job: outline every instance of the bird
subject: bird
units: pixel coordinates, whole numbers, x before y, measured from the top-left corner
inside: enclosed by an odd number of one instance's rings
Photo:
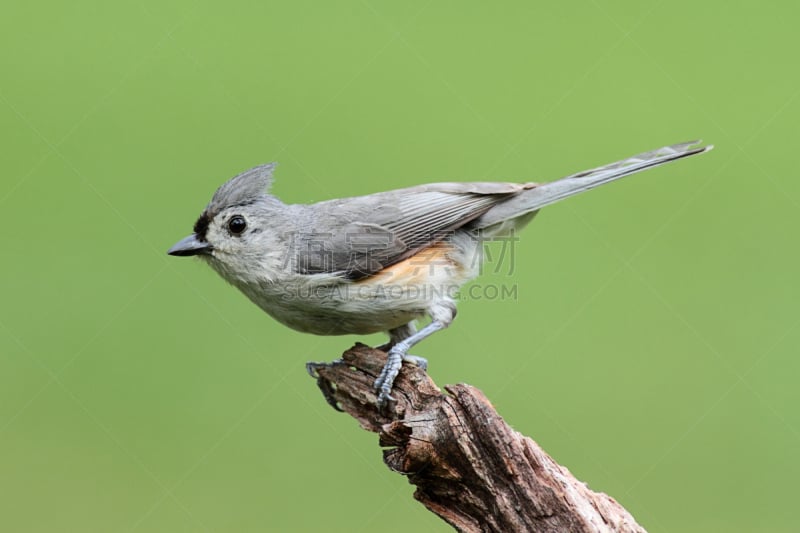
[[[275,320],[297,331],[319,335],[363,335],[386,331],[390,340],[378,348],[387,353],[387,360],[374,383],[377,405],[384,407],[393,400],[391,388],[404,361],[427,369],[427,359],[409,354],[410,349],[427,337],[448,327],[455,318],[458,289],[479,275],[485,241],[509,237],[528,224],[541,208],[637,172],[711,150],[714,146],[692,141],[660,148],[546,183],[468,182],[441,182],[307,204],[287,204],[269,193],[277,163],[261,165],[236,175],[219,187],[193,226],[193,232],[168,249],[169,256],[197,256]],[[415,323],[427,315],[429,322],[418,330]]]

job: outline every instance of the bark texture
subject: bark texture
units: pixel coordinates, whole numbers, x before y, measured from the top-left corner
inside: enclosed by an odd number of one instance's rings
[[[416,487],[415,498],[459,531],[474,532],[644,532],[629,513],[611,497],[591,490],[547,454],[533,441],[510,428],[478,389],[465,384],[446,386],[443,394],[423,370],[404,363],[392,393],[396,400],[384,412],[378,411],[373,383],[387,358],[384,353],[358,343],[334,363],[308,363],[308,370],[315,378],[326,399],[333,407],[354,417],[364,429],[378,433],[385,463],[393,470],[406,476]]]

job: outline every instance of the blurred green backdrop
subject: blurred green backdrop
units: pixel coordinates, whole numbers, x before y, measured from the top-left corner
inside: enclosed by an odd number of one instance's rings
[[[137,2],[5,2],[0,25],[0,140],[4,148],[0,203],[2,246],[0,326],[0,518],[2,531],[127,532],[230,531],[446,531],[450,529],[411,499],[413,488],[382,465],[376,438],[326,406],[303,363],[334,358],[355,341],[382,342],[382,338],[319,338],[301,335],[276,324],[199,262],[166,257],[165,250],[185,234],[219,183],[258,162],[280,161],[275,192],[289,202],[305,202],[442,180],[548,180],[660,146],[701,136],[717,150],[550,207],[522,234],[513,275],[489,273],[480,283],[516,283],[519,299],[464,301],[454,326],[418,347],[438,384],[466,381],[484,390],[504,416],[594,488],[615,496],[651,531],[797,531],[795,504],[800,466],[798,267],[798,194],[796,150],[800,112],[796,22],[800,12],[794,3],[616,1],[554,2],[314,1],[232,3],[146,0]]]

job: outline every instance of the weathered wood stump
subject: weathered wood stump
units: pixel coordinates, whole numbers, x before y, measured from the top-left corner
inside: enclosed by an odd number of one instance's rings
[[[416,487],[415,498],[459,531],[529,532],[644,532],[631,515],[610,496],[592,491],[565,468],[557,463],[533,441],[510,428],[478,389],[465,384],[446,386],[444,394],[423,370],[411,365],[404,365],[391,392],[396,400],[382,413],[377,407],[373,383],[386,359],[385,353],[358,343],[333,363],[308,363],[308,369],[332,406],[353,416],[363,428],[379,434],[379,444],[384,448],[384,461],[392,470],[404,474]]]

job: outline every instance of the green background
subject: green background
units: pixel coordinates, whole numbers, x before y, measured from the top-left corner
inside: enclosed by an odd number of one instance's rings
[[[280,161],[274,192],[288,202],[305,202],[444,180],[547,180],[696,136],[716,145],[715,150],[547,208],[521,236],[513,274],[488,272],[479,284],[516,284],[519,299],[464,301],[454,325],[418,347],[437,383],[468,382],[482,389],[515,429],[531,436],[582,480],[620,500],[649,531],[795,531],[800,423],[797,217],[800,195],[796,156],[800,110],[796,3],[652,1],[508,2],[154,2],[138,2],[6,2],[0,24],[0,140],[2,144],[0,322],[0,528],[4,531],[446,531],[450,529],[411,498],[413,487],[383,466],[376,438],[327,406],[303,366],[307,360],[331,360],[357,340],[378,344],[382,336],[321,338],[294,333],[271,320],[198,261],[167,257],[165,250],[188,231],[216,187],[231,175],[262,162]]]

